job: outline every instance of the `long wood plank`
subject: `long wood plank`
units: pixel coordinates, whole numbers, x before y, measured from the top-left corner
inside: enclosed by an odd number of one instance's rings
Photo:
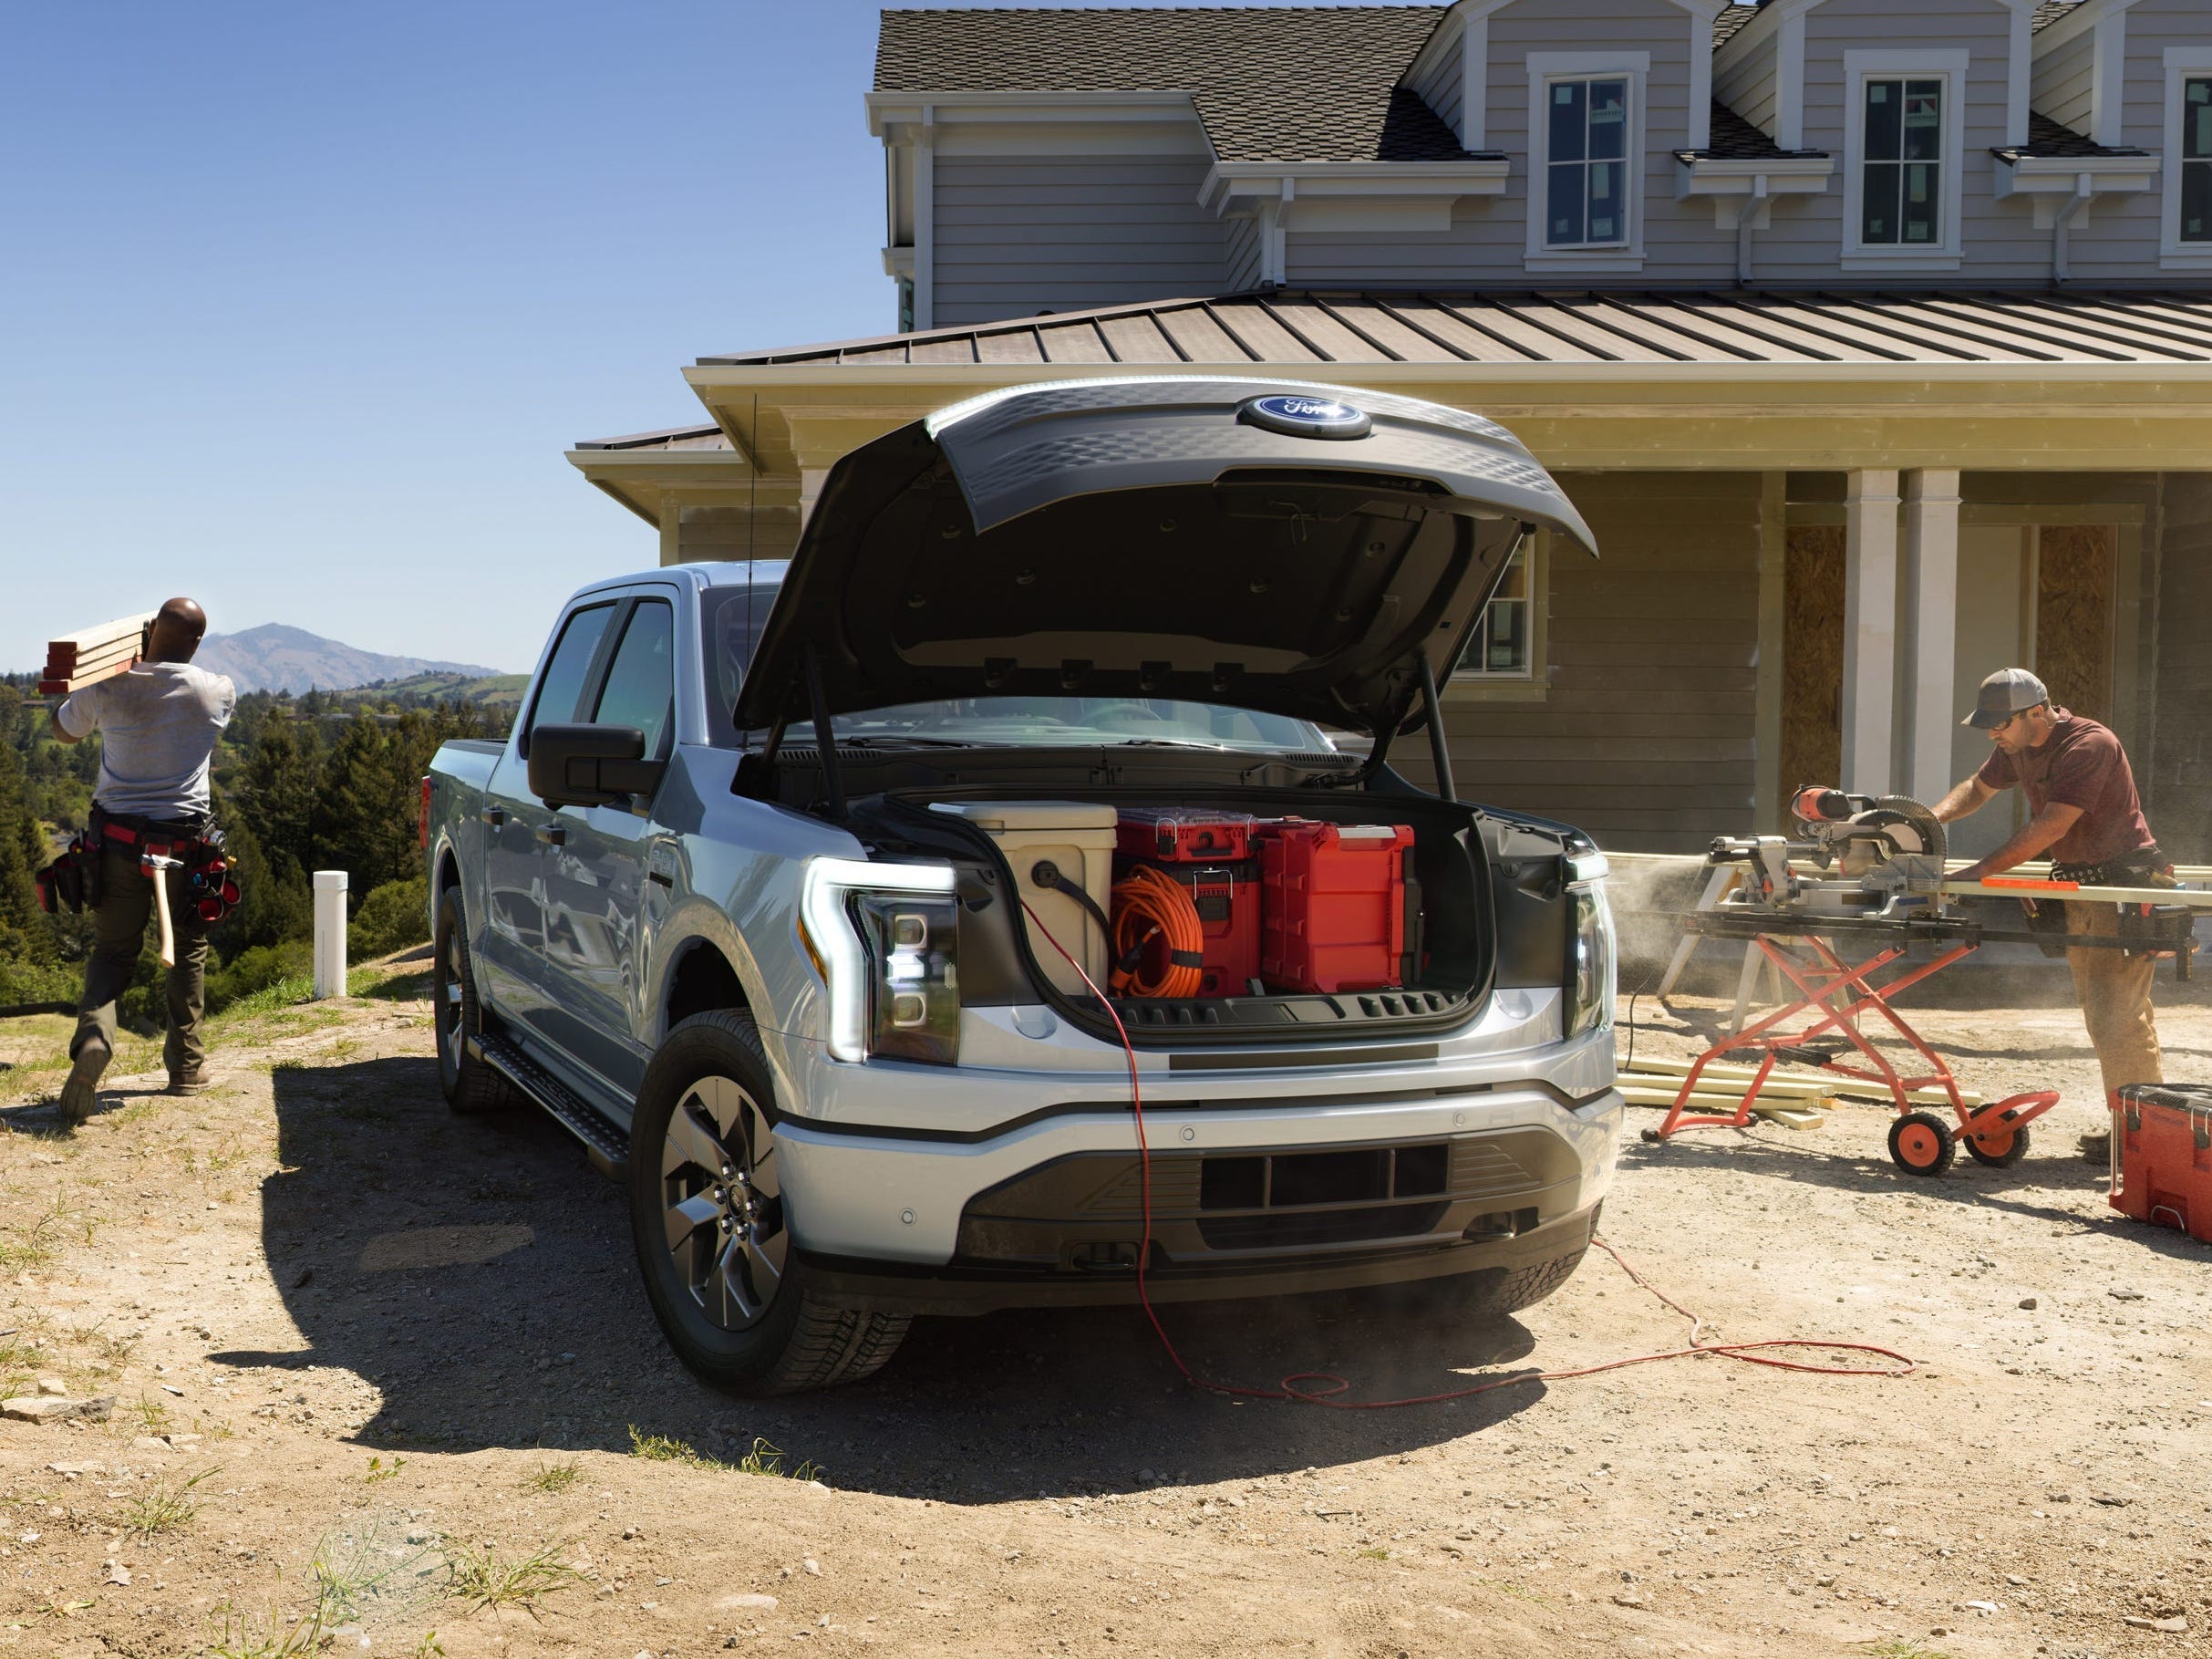
[[[135,638],[145,625],[152,620],[155,613],[148,612],[119,618],[67,635],[50,638],[47,645],[50,655],[57,649],[76,652],[96,648],[123,638]]]

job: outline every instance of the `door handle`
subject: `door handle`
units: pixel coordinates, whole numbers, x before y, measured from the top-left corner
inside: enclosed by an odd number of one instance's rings
[[[564,825],[554,824],[540,828],[536,833],[537,840],[552,846],[564,846],[566,839],[566,829]]]
[[[480,810],[479,816],[481,823],[495,829],[503,825],[506,816],[504,809],[495,806],[488,806]]]

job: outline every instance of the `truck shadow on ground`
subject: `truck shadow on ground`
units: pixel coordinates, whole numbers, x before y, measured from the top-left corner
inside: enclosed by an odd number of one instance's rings
[[[1249,1478],[1405,1451],[1463,1436],[1516,1415],[1544,1396],[1537,1382],[1435,1408],[1355,1413],[1207,1395],[1180,1382],[1138,1308],[919,1321],[887,1369],[865,1384],[767,1402],[730,1399],[689,1376],[666,1348],[640,1287],[622,1192],[591,1169],[564,1131],[532,1110],[466,1119],[446,1111],[430,1059],[382,1058],[331,1066],[279,1066],[274,1073],[280,1169],[264,1184],[263,1225],[268,1268],[305,1345],[297,1352],[217,1352],[218,1363],[274,1369],[346,1368],[377,1386],[383,1405],[355,1436],[364,1446],[631,1451],[633,1432],[677,1437],[706,1456],[735,1460],[764,1439],[797,1461],[814,1459],[834,1486],[966,1502],[1133,1489],[1150,1483]],[[1465,1387],[1473,1372],[1526,1370],[1534,1338],[1515,1321],[1453,1325],[1414,1319],[1372,1298],[1335,1297],[1167,1307],[1161,1316],[1194,1372],[1261,1388],[1293,1372],[1343,1374],[1365,1400]]]

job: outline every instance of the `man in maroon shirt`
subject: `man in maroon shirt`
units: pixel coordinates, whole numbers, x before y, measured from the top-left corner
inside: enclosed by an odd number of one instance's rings
[[[2054,878],[2091,886],[2174,886],[2170,866],[2148,831],[2126,755],[2116,735],[2098,722],[2052,705],[2045,685],[2029,670],[2013,667],[1983,680],[1976,708],[1964,722],[1988,731],[1994,749],[1977,773],[1957,785],[1933,810],[1938,820],[1949,823],[1974,812],[2002,790],[2017,785],[2024,791],[2032,817],[1996,851],[1959,873],[1957,879],[1978,880],[2048,853]],[[2066,957],[2109,1099],[2123,1084],[2163,1082],[2160,1050],[2150,998],[2155,959],[2111,948],[2069,948]],[[2068,903],[2062,906],[2069,934],[2110,934],[2114,928],[2111,906]]]

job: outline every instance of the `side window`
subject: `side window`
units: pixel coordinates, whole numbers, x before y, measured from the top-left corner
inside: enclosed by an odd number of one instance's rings
[[[547,667],[532,710],[528,729],[534,730],[539,724],[567,724],[579,719],[578,706],[595,654],[615,607],[611,602],[577,610],[567,619]]]
[[[674,635],[673,607],[663,599],[643,599],[632,608],[591,720],[597,724],[635,727],[644,733],[646,756],[657,757],[671,726],[674,680]]]
[[[2192,247],[2212,247],[2212,76],[2190,76],[2185,80],[2182,94],[2179,242]]]
[[[1937,246],[1946,239],[1942,223],[1943,112],[1944,81],[1940,78],[1882,78],[1865,81],[1861,243],[1866,246]]]
[[[1547,121],[1545,246],[1556,248],[1620,246],[1628,241],[1628,83],[1627,78],[1555,79],[1546,86]]]

